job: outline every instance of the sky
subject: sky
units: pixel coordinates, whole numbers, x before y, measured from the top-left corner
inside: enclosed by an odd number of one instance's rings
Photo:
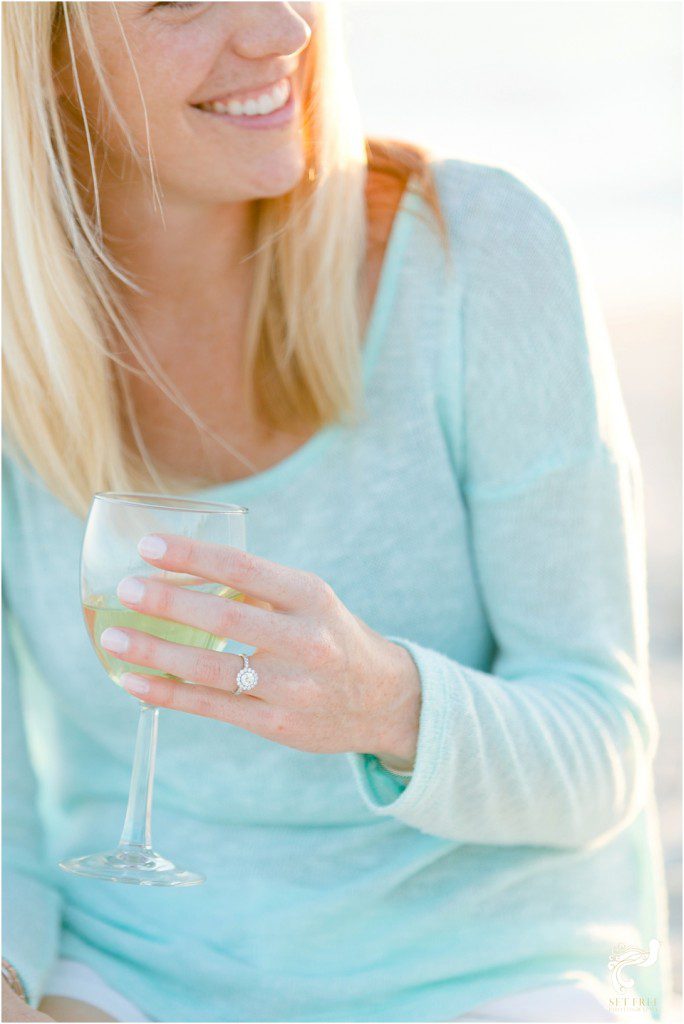
[[[437,154],[504,165],[552,195],[576,224],[606,307],[678,302],[681,270],[681,4],[667,0],[422,0],[355,0],[342,4],[349,61],[366,132],[423,142]]]

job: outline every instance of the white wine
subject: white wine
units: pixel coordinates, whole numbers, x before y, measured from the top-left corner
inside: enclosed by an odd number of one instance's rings
[[[234,634],[245,632],[232,622],[241,609],[228,602],[240,601],[245,611],[256,599],[226,582],[166,570],[160,571],[140,562],[133,552],[140,538],[151,534],[174,535],[199,544],[226,545],[246,552],[246,507],[222,502],[206,502],[181,495],[104,491],[93,494],[81,547],[79,599],[90,641],[108,677],[120,687],[124,672],[133,671],[160,681],[187,682],[180,673],[193,673],[191,667],[180,667],[181,652],[192,654],[187,663],[217,655],[221,661],[232,661],[228,654],[241,646]],[[60,868],[74,875],[143,886],[182,887],[204,883],[205,875],[176,864],[156,851],[151,834],[151,810],[160,705],[127,697],[130,712],[139,714],[126,815],[118,845],[105,851],[97,840],[97,852],[60,860]],[[169,618],[188,619],[187,613],[154,611],[154,607],[120,601],[117,582],[131,573],[148,583],[155,579],[183,589],[175,594],[204,594],[226,599],[226,603],[208,602],[226,613],[211,620],[198,612],[196,628]],[[107,627],[118,627],[144,638],[150,638],[146,646],[165,645],[173,655],[167,663],[158,657],[154,669],[137,663],[143,654],[134,650],[116,654],[103,649],[100,638]],[[173,670],[165,672],[157,666],[168,663]],[[192,812],[185,823],[193,831]],[[101,729],[110,728],[112,722],[104,720]]]
[[[190,625],[151,616],[122,606],[115,596],[93,595],[82,606],[87,629],[96,653],[113,682],[120,686],[120,676],[126,671],[177,678],[163,671],[147,666],[137,665],[119,658],[100,645],[100,636],[106,627],[128,627],[145,632],[175,643],[221,652],[228,642],[228,638],[218,636]],[[230,600],[243,601],[245,595],[230,587],[218,585],[212,593]]]

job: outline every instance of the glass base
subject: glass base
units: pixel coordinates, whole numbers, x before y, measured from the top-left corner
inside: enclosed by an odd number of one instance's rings
[[[206,879],[204,875],[177,867],[170,861],[148,848],[140,846],[121,846],[114,850],[75,858],[59,863],[61,869],[74,874],[116,882],[149,886],[189,886],[203,883]]]

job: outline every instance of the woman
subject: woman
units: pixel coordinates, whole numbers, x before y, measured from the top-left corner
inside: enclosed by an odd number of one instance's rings
[[[659,734],[649,694],[641,476],[607,337],[577,274],[574,253],[560,216],[539,193],[506,169],[460,160],[436,161],[413,147],[364,140],[354,114],[329,6],[303,3],[7,3],[5,13],[8,329],[5,350],[5,594],[11,637],[5,671],[5,1005],[25,1019],[230,1020],[613,1020],[608,962],[615,944],[642,946],[667,934],[650,767]],[[248,505],[250,551],[195,545],[165,534],[143,550],[149,564],[226,580],[248,594],[248,605],[192,599],[181,608],[162,584],[117,591],[125,606],[218,629],[255,649],[256,689],[236,696],[237,655],[186,649],[132,629],[108,631],[101,641],[128,661],[169,674],[127,676],[128,692],[179,713],[164,716],[155,798],[155,828],[174,857],[205,872],[206,885],[179,891],[93,884],[55,869],[60,859],[108,844],[126,796],[136,701],[107,684],[82,626],[76,569],[89,499],[103,489],[162,491]],[[637,980],[640,995],[660,999],[667,980],[665,955]]]

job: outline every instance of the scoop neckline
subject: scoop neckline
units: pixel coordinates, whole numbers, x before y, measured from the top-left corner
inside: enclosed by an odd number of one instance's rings
[[[420,201],[420,195],[410,188],[415,174],[410,174],[393,219],[385,250],[375,295],[362,345],[362,376],[364,397],[368,390],[377,361],[392,305],[398,278],[398,271],[414,220],[412,213]],[[232,498],[246,499],[284,482],[306,466],[327,447],[345,428],[341,423],[332,423],[324,426],[298,448],[283,459],[257,473],[231,481],[222,482],[182,493],[181,497],[198,499],[216,499],[221,495]]]

